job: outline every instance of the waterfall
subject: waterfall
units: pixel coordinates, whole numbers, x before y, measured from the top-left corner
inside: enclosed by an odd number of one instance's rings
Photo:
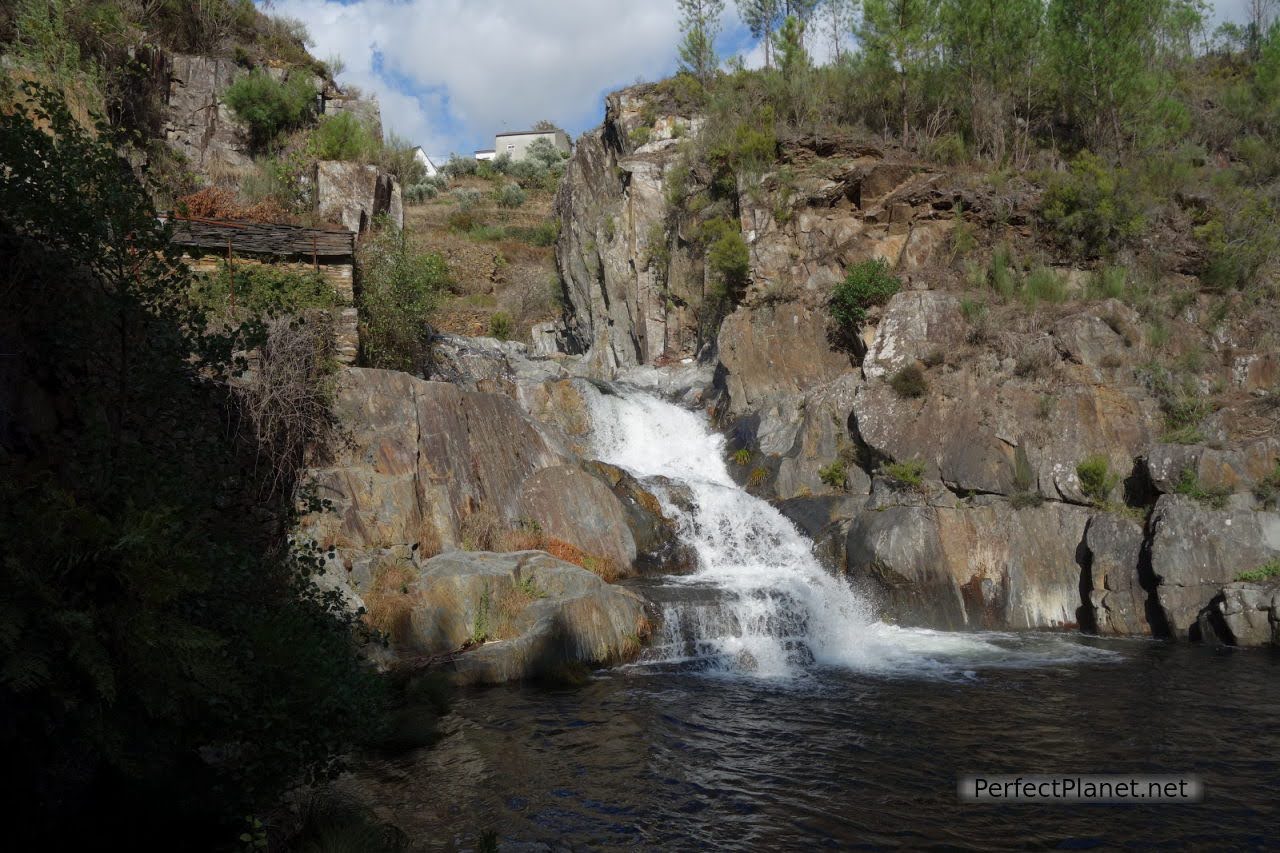
[[[871,606],[842,580],[827,573],[813,556],[811,542],[772,505],[740,488],[728,474],[723,437],[713,431],[704,416],[644,392],[624,389],[606,393],[588,389],[594,451],[599,459],[620,466],[648,483],[678,524],[680,535],[696,552],[699,567],[689,576],[664,578],[662,586],[649,591],[662,611],[662,625],[648,652],[650,660],[672,663],[695,663],[713,670],[765,677],[791,677],[815,665],[859,670],[965,675],[971,665],[1016,665],[1093,656],[1052,640],[1052,648],[1012,648],[990,636],[893,627],[877,620]],[[672,499],[659,476],[687,488],[693,502]]]

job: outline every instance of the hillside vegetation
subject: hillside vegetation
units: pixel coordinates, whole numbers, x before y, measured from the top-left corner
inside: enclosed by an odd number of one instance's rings
[[[664,335],[684,354],[704,351],[733,309],[804,300],[812,291],[778,279],[780,259],[761,256],[759,217],[791,233],[795,216],[859,203],[830,195],[873,159],[892,165],[901,178],[930,175],[932,219],[947,220],[946,247],[909,276],[917,287],[962,291],[976,343],[1013,323],[1046,325],[1063,304],[1118,299],[1137,310],[1142,327],[1125,334],[1154,354],[1140,372],[1169,413],[1169,435],[1192,444],[1204,437],[1195,425],[1229,399],[1202,401],[1224,392],[1219,370],[1235,350],[1274,351],[1278,342],[1276,265],[1280,254],[1280,27],[1260,3],[1256,20],[1208,32],[1205,6],[1180,0],[1140,0],[1130,3],[1026,0],[996,4],[968,0],[872,0],[844,24],[857,46],[818,66],[807,47],[828,33],[833,2],[788,4],[742,3],[774,10],[757,33],[769,46],[769,66],[751,71],[732,59],[723,69],[705,55],[716,3],[684,3],[683,70],[673,78],[618,93],[608,120],[621,138],[603,140],[637,163],[660,163],[661,220],[626,238],[647,248],[635,259],[642,274],[655,278],[663,307],[648,309],[681,324]],[[594,234],[574,235],[561,260],[585,256],[585,268],[566,277],[583,281],[605,243],[617,254],[607,216]],[[829,309],[833,336],[856,351],[864,305],[835,294]],[[804,257],[794,263],[829,266],[829,257]],[[877,228],[899,214],[882,210]]]

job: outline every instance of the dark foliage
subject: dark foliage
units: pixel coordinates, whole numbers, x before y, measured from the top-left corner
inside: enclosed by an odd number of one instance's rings
[[[381,684],[358,660],[352,617],[309,581],[319,556],[280,547],[289,507],[263,503],[245,452],[228,428],[226,380],[233,372],[232,345],[250,342],[241,328],[214,337],[188,298],[190,281],[171,251],[142,190],[115,154],[116,138],[104,123],[92,135],[74,122],[59,96],[31,86],[27,114],[0,117],[0,270],[0,353],[0,543],[0,742],[5,753],[4,796],[12,814],[9,841],[22,849],[98,846],[105,837],[126,849],[228,848],[247,814],[262,813],[291,785],[329,773],[341,751],[380,720]]]

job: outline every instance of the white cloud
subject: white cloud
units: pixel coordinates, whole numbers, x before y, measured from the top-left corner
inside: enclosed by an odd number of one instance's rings
[[[673,69],[678,27],[676,3],[663,0],[555,0],[551,3],[523,0],[363,0],[347,5],[321,0],[275,0],[270,11],[303,20],[316,43],[312,52],[319,57],[341,56],[347,67],[339,79],[378,94],[386,127],[439,154],[478,145],[504,129],[520,129],[546,117],[576,132],[598,123],[602,114],[600,93],[637,80],[663,77]]]

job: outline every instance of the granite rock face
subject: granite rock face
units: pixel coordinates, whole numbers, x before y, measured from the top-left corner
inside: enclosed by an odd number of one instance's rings
[[[239,77],[247,73],[230,59],[181,54],[175,54],[170,58],[170,80],[165,104],[164,135],[169,146],[185,157],[195,170],[207,174],[247,168],[252,164],[246,128],[236,120],[230,109],[222,100],[223,93]]]
[[[676,126],[693,127],[693,118],[666,114],[659,119],[667,135],[650,132],[650,141],[637,147],[631,134],[641,126],[649,87],[639,87],[607,96],[605,124],[579,138],[556,197],[555,212],[562,225],[556,248],[557,263],[570,305],[566,334],[570,349],[585,353],[594,375],[611,379],[619,369],[652,362],[665,355],[692,354],[698,343],[697,318],[692,306],[701,300],[703,279],[701,267],[665,227],[668,173],[680,156],[682,146],[671,136]]]
[[[1082,543],[1090,512],[1070,505],[1046,503],[1036,508],[1015,510],[1002,500],[964,502],[952,507],[906,504],[862,512],[855,517],[847,535],[846,570],[855,584],[879,604],[883,615],[902,624],[953,629],[1039,629],[1079,627],[1083,606],[1081,595]]]
[[[1280,579],[1262,583],[1235,582],[1222,588],[1220,595],[1201,616],[1199,620],[1202,632],[1216,631],[1219,620],[1223,630],[1222,640],[1236,646],[1251,647],[1270,645],[1280,646]]]
[[[1198,616],[1224,587],[1236,581],[1237,577],[1280,557],[1280,513],[1260,512],[1245,510],[1214,510],[1183,496],[1167,495],[1160,498],[1151,517],[1151,570],[1157,585],[1155,589],[1160,611],[1171,635],[1181,638],[1196,635]]]
[[[1152,633],[1147,614],[1151,599],[1149,590],[1142,584],[1145,533],[1142,523],[1116,514],[1098,513],[1090,521],[1084,538],[1089,561],[1089,603],[1092,608],[1093,627],[1098,633],[1118,635],[1148,635]]]

